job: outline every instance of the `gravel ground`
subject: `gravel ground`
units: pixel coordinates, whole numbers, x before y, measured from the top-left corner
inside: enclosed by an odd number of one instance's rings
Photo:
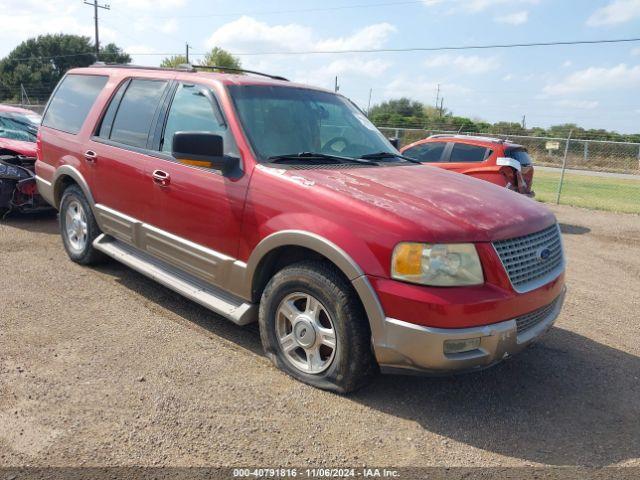
[[[383,376],[359,393],[344,398],[302,385],[274,369],[262,354],[257,329],[235,326],[115,262],[96,268],[84,268],[69,262],[63,250],[54,216],[10,218],[0,224],[0,276],[3,288],[0,303],[0,466],[160,465],[165,466],[346,466],[370,465],[409,466],[640,465],[640,217],[561,207],[554,209],[562,225],[569,263],[567,303],[555,327],[541,342],[509,361],[484,372],[449,378]]]

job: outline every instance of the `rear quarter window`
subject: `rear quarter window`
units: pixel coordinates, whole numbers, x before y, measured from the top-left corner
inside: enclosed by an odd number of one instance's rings
[[[528,166],[532,165],[532,161],[526,149],[521,148],[519,149],[510,149],[506,151],[506,155],[510,158],[517,160],[522,166]]]
[[[491,154],[491,150],[485,147],[461,143],[455,143],[451,151],[450,159],[449,161],[453,163],[470,163],[483,162]]]
[[[106,84],[108,77],[104,76],[70,74],[65,77],[55,91],[42,121],[41,125],[73,134],[77,134],[81,128],[96,99]]]

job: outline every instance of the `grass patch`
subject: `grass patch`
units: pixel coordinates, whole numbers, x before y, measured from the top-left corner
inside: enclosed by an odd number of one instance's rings
[[[591,176],[566,172],[563,185],[560,204],[562,204],[594,209],[627,213],[640,213],[640,175],[637,180],[605,177]],[[536,198],[542,202],[555,203],[558,185],[561,173],[536,170],[534,176],[533,188],[536,193]]]

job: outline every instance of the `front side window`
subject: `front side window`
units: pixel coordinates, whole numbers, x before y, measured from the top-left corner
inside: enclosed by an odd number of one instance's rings
[[[78,133],[96,99],[108,80],[107,76],[85,75],[71,74],[66,76],[56,90],[45,113],[42,124],[44,126],[74,134]]]
[[[129,84],[118,107],[111,129],[110,139],[123,144],[135,147],[146,148],[150,129],[157,108],[167,85],[166,81],[139,79],[133,79]]]
[[[460,143],[455,143],[451,151],[450,159],[449,161],[453,163],[459,163],[482,162],[487,158],[490,151],[485,147]]]
[[[270,157],[311,152],[355,158],[368,154],[382,152],[396,152],[385,138],[365,116],[345,98],[331,93],[309,89],[292,87],[252,85],[235,85],[228,87],[243,127],[256,153],[261,161],[268,161]]]
[[[227,128],[222,120],[218,106],[206,90],[199,86],[191,84],[181,84],[175,94],[168,115],[161,147],[163,152],[171,153],[173,136],[177,132],[205,132],[223,135]]]
[[[403,152],[404,155],[426,163],[441,162],[446,143],[440,142],[428,142],[408,149]]]

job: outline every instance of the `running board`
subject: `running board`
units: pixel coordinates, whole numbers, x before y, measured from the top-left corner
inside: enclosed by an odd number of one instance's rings
[[[257,305],[249,303],[202,281],[171,266],[147,254],[112,237],[102,234],[94,240],[93,245],[96,249],[148,277],[239,325],[245,325],[257,321]]]

